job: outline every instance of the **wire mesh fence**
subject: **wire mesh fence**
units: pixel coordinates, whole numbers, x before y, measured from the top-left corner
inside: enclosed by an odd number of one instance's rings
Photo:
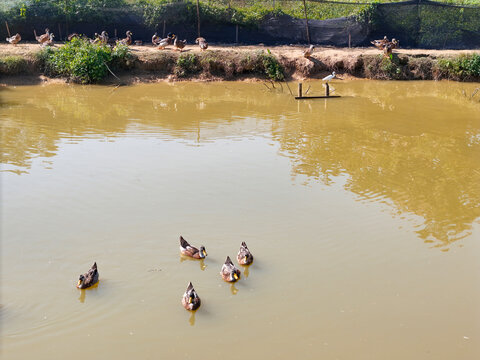
[[[24,39],[34,41],[33,30],[42,31],[46,26],[56,33],[56,39],[64,40],[69,33],[76,32],[90,36],[105,29],[111,34],[121,36],[128,30],[132,30],[135,39],[148,40],[155,31],[162,35],[166,32],[173,31],[190,40],[198,36],[199,31],[212,42],[281,44],[290,43],[311,43],[338,46],[367,46],[372,38],[385,36],[398,38],[402,47],[449,48],[480,48],[480,2],[476,0],[441,0],[433,1],[423,0],[393,1],[385,0],[381,3],[375,0],[267,0],[263,1],[247,0],[66,0],[4,0],[0,8],[0,35],[4,38],[11,33],[20,33]]]

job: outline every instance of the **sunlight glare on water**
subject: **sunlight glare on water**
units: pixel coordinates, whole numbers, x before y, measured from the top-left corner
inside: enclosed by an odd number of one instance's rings
[[[0,89],[1,157],[1,354],[4,359],[114,359],[246,359],[473,359],[480,358],[480,255],[480,103],[463,96],[474,91],[475,83],[338,81],[332,84],[343,98],[296,102],[287,91],[270,92],[258,83],[168,83],[119,87],[57,85],[10,87]],[[256,259],[234,286],[223,282],[218,274],[227,254],[235,260],[241,241],[246,241]],[[178,238],[181,234],[194,245],[205,245],[209,256],[203,261],[180,258]],[[101,280],[95,288],[80,291],[75,288],[77,277],[97,261]],[[180,300],[190,280],[202,299],[202,307],[192,315],[182,308]],[[313,94],[322,92],[321,83],[312,81]]]

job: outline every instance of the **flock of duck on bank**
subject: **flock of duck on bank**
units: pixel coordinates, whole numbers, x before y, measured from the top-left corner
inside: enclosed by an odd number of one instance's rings
[[[116,44],[123,44],[129,46],[133,44],[133,34],[129,29],[126,33],[126,37],[122,39],[110,39],[108,33],[102,30],[101,34],[95,33],[94,38],[92,39],[77,33],[70,34],[66,39],[69,41],[76,37],[88,39],[91,43],[108,45],[109,43]],[[160,50],[164,50],[168,46],[174,46],[174,49],[181,52],[185,47],[188,41],[179,39],[176,34],[168,33],[166,38],[160,38],[156,32],[152,37],[151,42],[155,46]],[[385,57],[390,57],[393,50],[399,47],[399,42],[394,38],[390,41],[385,35],[384,38],[380,40],[374,40],[370,43],[378,49],[383,51]],[[47,27],[44,34],[37,36],[35,29],[34,34],[36,39],[40,45],[45,46],[47,45],[52,46],[54,45],[54,34],[52,34]],[[201,51],[208,49],[208,43],[204,37],[198,37],[194,42],[199,45]],[[17,33],[13,36],[6,38],[7,42],[16,46],[21,40],[21,35]],[[311,44],[304,52],[304,58],[310,58],[314,52],[315,46]],[[135,43],[141,44],[141,40]]]
[[[181,301],[184,308],[190,311],[193,311],[199,308],[201,304],[201,300],[190,281],[186,290],[182,297]],[[89,288],[99,282],[99,276],[96,261],[91,268],[84,274],[80,275],[76,288],[83,289]],[[180,251],[182,255],[197,259],[204,259],[207,255],[205,247],[201,246],[198,248],[192,246],[180,235]],[[232,283],[240,279],[241,271],[234,265],[229,256],[227,256],[226,260],[221,269],[220,274],[224,281]],[[253,262],[253,256],[245,242],[242,242],[237,256],[237,260],[240,265],[247,266]]]
[[[104,30],[100,34],[96,33],[93,38],[89,38],[85,35],[74,33],[68,35],[67,40],[70,41],[74,38],[84,38],[94,44],[100,44],[105,45],[110,44],[121,44],[129,46],[133,44],[133,34],[129,29],[126,33],[126,37],[122,39],[109,38],[109,34]],[[164,50],[168,45],[173,45],[175,49],[182,51],[185,47],[188,41],[179,39],[176,34],[168,33],[166,38],[160,38],[156,32],[152,37],[152,44],[160,50]],[[35,38],[41,46],[54,46],[54,40],[55,36],[47,27],[44,34],[38,36],[35,29],[34,32]],[[10,37],[6,38],[6,41],[15,46],[22,40],[21,35],[18,33]],[[201,51],[208,49],[208,43],[204,37],[198,37],[195,42],[199,45]],[[136,41],[137,44],[141,44],[141,41]]]

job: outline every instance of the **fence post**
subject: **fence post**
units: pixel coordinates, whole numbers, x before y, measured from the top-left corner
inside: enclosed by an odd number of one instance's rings
[[[239,29],[238,24],[236,24],[236,41],[234,41],[238,44]]]
[[[200,34],[200,21],[199,4],[199,0],[196,0],[197,17],[198,31],[197,30],[198,34],[198,37],[202,36]]]
[[[163,31],[162,38],[165,38],[166,24],[166,20],[163,20]]]
[[[307,11],[306,2],[307,1],[303,0],[304,8],[305,17],[306,23],[306,31],[308,44],[310,45],[311,41],[310,40],[309,28],[308,21],[308,16]]]

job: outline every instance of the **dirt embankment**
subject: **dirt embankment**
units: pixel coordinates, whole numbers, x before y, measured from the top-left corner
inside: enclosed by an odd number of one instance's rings
[[[210,46],[207,51],[201,52],[197,46],[188,45],[182,54],[170,48],[161,51],[150,45],[131,47],[135,60],[125,69],[114,71],[126,83],[181,80],[183,79],[205,81],[226,80],[263,80],[267,77],[264,72],[260,71],[253,60],[260,52],[271,52],[282,66],[286,78],[292,80],[314,78],[320,78],[334,71],[341,78],[355,78],[413,80],[424,80],[450,78],[457,80],[480,80],[470,77],[456,78],[443,71],[439,65],[439,59],[452,59],[465,54],[480,53],[478,50],[436,50],[402,49],[394,50],[393,58],[387,58],[376,48],[338,48],[324,47],[316,48],[312,57],[308,59],[303,57],[304,46],[282,46],[266,47],[261,45],[255,46]],[[40,49],[38,44],[24,44],[15,47],[7,44],[0,44],[0,84],[16,84],[52,81],[43,75],[40,62],[35,55]],[[11,58],[24,59],[21,66],[2,66],[1,59]],[[190,58],[185,64],[178,62],[180,56]],[[118,80],[111,76],[106,82],[114,82]]]

